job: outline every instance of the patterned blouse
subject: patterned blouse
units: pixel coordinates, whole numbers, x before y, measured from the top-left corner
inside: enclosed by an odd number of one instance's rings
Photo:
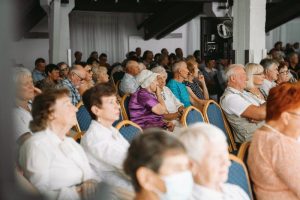
[[[200,81],[199,81],[195,79],[194,78],[193,82],[186,81],[182,82],[188,87],[190,87],[194,94],[200,99],[205,99],[204,96],[204,95],[201,88],[200,87],[200,83],[201,85]]]

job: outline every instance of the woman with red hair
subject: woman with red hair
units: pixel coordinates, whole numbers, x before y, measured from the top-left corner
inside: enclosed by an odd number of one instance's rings
[[[300,83],[284,83],[271,89],[267,100],[267,110],[266,123],[259,129],[255,132],[250,146],[248,158],[248,164],[250,172],[250,176],[254,184],[254,190],[258,200],[283,200],[300,200],[300,175],[299,171],[300,165],[300,131],[299,127],[300,121]]]

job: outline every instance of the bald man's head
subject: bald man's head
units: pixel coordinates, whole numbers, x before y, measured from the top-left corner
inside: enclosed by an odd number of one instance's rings
[[[131,60],[129,60],[126,65],[126,71],[127,73],[133,75],[131,76],[135,76],[139,74],[140,72],[139,64],[135,61]]]

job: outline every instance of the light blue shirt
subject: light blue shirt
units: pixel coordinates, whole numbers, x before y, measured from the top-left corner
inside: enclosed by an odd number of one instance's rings
[[[32,71],[32,76],[34,84],[35,83],[39,81],[44,79],[46,77],[44,73],[35,69]]]
[[[171,79],[168,83],[167,85],[176,97],[180,102],[184,104],[184,108],[185,107],[191,106],[190,97],[190,96],[186,87],[185,84],[184,84],[173,79]]]

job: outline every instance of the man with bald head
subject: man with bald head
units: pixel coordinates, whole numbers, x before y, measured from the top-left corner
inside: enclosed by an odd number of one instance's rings
[[[119,87],[121,95],[125,95],[123,94],[128,93],[132,94],[137,91],[137,90],[139,87],[139,85],[136,80],[136,77],[140,72],[139,64],[135,61],[133,60],[129,60],[126,64],[125,70],[125,74],[120,83],[120,85]]]
[[[71,101],[73,105],[77,105],[81,99],[78,89],[85,78],[86,74],[86,72],[81,65],[74,65],[70,70],[67,78],[62,81],[62,85],[70,91],[70,95]]]
[[[227,87],[224,92],[220,100],[220,104],[232,128],[236,143],[242,143],[248,141],[252,139],[253,132],[257,129],[261,127],[266,116],[266,104],[260,104],[251,97],[249,93],[244,90],[246,87],[247,76],[243,65],[238,64],[234,64],[229,66],[225,73],[227,81]]]

